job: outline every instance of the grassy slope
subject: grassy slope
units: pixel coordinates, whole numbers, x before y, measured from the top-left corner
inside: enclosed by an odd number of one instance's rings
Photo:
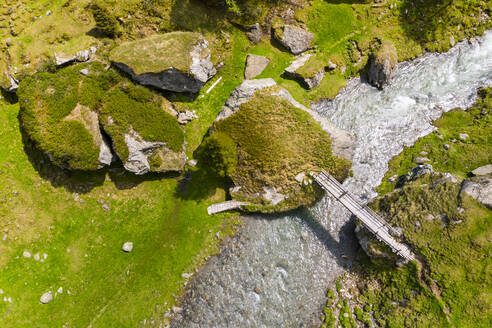
[[[19,327],[88,326],[92,320],[94,327],[133,326],[145,318],[162,318],[163,313],[174,301],[174,297],[183,285],[182,272],[189,272],[205,256],[216,250],[214,234],[217,230],[231,230],[222,224],[224,216],[207,216],[206,205],[224,199],[224,191],[212,181],[196,179],[189,188],[191,193],[183,195],[176,194],[177,179],[155,179],[141,180],[117,170],[110,174],[115,182],[105,181],[105,174],[91,175],[76,173],[69,179],[56,169],[49,175],[61,175],[62,182],[72,185],[97,185],[89,193],[79,195],[84,203],[74,202],[74,195],[61,186],[54,187],[34,169],[24,152],[17,118],[19,106],[2,104],[0,108],[0,158],[0,230],[7,235],[6,241],[0,241],[0,287],[7,297],[12,297],[12,304],[0,302],[0,325],[4,327]],[[46,306],[39,305],[39,296],[49,290],[55,291],[61,285],[65,293]],[[21,257],[24,250],[49,255],[44,263]],[[121,252],[121,244],[128,240],[135,242],[134,252],[127,254]],[[104,211],[98,199],[110,205],[111,212]],[[125,185],[132,189],[117,189]],[[72,295],[65,294],[68,289]]]
[[[385,197],[380,197],[372,206],[378,211],[387,215],[392,225],[403,227],[405,240],[412,245],[424,265],[420,280],[417,266],[413,264],[398,268],[386,260],[368,260],[365,256],[356,271],[361,275],[357,299],[351,304],[365,308],[361,316],[371,315],[380,327],[490,327],[492,320],[490,308],[492,277],[488,269],[491,264],[490,238],[492,231],[492,211],[469,198],[459,198],[459,184],[450,183],[434,185],[427,177],[395,191],[395,183],[387,181],[389,176],[405,174],[414,165],[411,161],[423,151],[428,151],[435,169],[441,172],[452,172],[456,177],[465,178],[474,168],[492,162],[491,124],[492,94],[490,89],[483,89],[477,103],[467,111],[457,110],[446,113],[434,123],[440,130],[417,141],[415,145],[407,148],[390,162],[390,169],[380,188]],[[440,219],[426,220],[428,214],[436,215],[445,214],[448,222],[444,227]],[[465,142],[459,141],[455,144],[449,141],[458,137],[459,133],[467,133],[471,137]],[[446,151],[442,145],[447,142],[452,147]],[[437,134],[443,134],[443,140],[438,138]],[[328,314],[333,307],[329,305]],[[460,207],[465,210],[461,214]]]

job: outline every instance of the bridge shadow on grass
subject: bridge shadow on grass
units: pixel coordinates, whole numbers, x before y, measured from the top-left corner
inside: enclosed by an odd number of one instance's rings
[[[351,217],[340,229],[337,233],[338,241],[331,234],[313,215],[307,208],[301,208],[296,210],[285,212],[280,214],[268,215],[256,215],[254,216],[263,219],[273,220],[282,218],[286,216],[300,218],[302,224],[308,227],[317,238],[330,253],[338,265],[345,268],[350,268],[356,257],[359,248],[360,248],[354,232],[355,227],[354,216]]]
[[[33,168],[37,171],[41,178],[50,182],[53,187],[63,187],[70,193],[76,192],[82,194],[88,193],[95,188],[103,185],[108,174],[117,189],[121,190],[133,188],[144,182],[178,177],[180,173],[151,173],[139,176],[125,170],[121,161],[114,162],[109,168],[105,168],[95,171],[70,170],[62,168],[52,163],[46,155],[46,154],[37,148],[21,126],[19,128],[21,133],[24,146],[24,151]]]

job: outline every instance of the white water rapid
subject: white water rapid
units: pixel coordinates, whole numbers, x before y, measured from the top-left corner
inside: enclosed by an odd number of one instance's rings
[[[326,300],[325,291],[352,261],[357,245],[352,233],[353,225],[348,212],[340,205],[326,197],[312,209],[292,212],[287,215],[246,218],[246,224],[232,241],[223,247],[221,254],[211,259],[189,286],[183,301],[183,312],[172,322],[171,327],[310,327],[316,325],[321,310]],[[399,64],[397,76],[384,91],[379,91],[356,79],[351,80],[345,90],[333,101],[324,101],[312,107],[336,124],[356,135],[357,143],[353,165],[354,176],[345,181],[344,186],[363,199],[370,199],[376,195],[373,190],[381,181],[386,171],[389,160],[400,152],[404,145],[410,145],[433,130],[431,122],[446,111],[456,107],[466,108],[472,104],[477,88],[481,86],[492,85],[492,32],[488,31],[484,36],[470,42],[462,42],[445,54],[427,54],[413,61]]]

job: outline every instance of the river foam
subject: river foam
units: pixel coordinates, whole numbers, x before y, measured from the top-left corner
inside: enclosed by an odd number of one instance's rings
[[[190,284],[183,301],[183,312],[171,323],[171,327],[310,327],[319,323],[319,314],[326,300],[325,291],[353,260],[357,245],[352,233],[353,223],[348,212],[328,196],[312,208],[278,216],[247,217],[245,225],[237,236],[223,248],[220,255],[213,257]],[[362,199],[370,199],[377,195],[373,189],[380,183],[387,169],[389,160],[403,149],[434,129],[430,123],[444,112],[456,107],[469,107],[473,102],[477,88],[481,86],[492,85],[492,32],[488,31],[481,37],[469,42],[462,42],[445,54],[427,54],[415,60],[398,64],[398,76],[382,91],[376,90],[359,79],[351,79],[344,91],[332,101],[322,101],[312,108],[329,119],[337,126],[345,129],[357,136],[356,148],[352,169],[355,175],[344,182],[344,186]]]

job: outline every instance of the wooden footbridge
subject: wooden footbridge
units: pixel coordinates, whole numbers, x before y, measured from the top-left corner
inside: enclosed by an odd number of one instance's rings
[[[411,261],[415,259],[414,255],[409,248],[405,245],[396,241],[391,235],[393,228],[382,218],[368,207],[362,204],[346,191],[340,183],[332,176],[323,169],[315,178],[316,182],[331,195],[336,199],[361,221],[368,230],[375,235],[378,240],[385,243],[391,248],[393,252],[407,260]]]

